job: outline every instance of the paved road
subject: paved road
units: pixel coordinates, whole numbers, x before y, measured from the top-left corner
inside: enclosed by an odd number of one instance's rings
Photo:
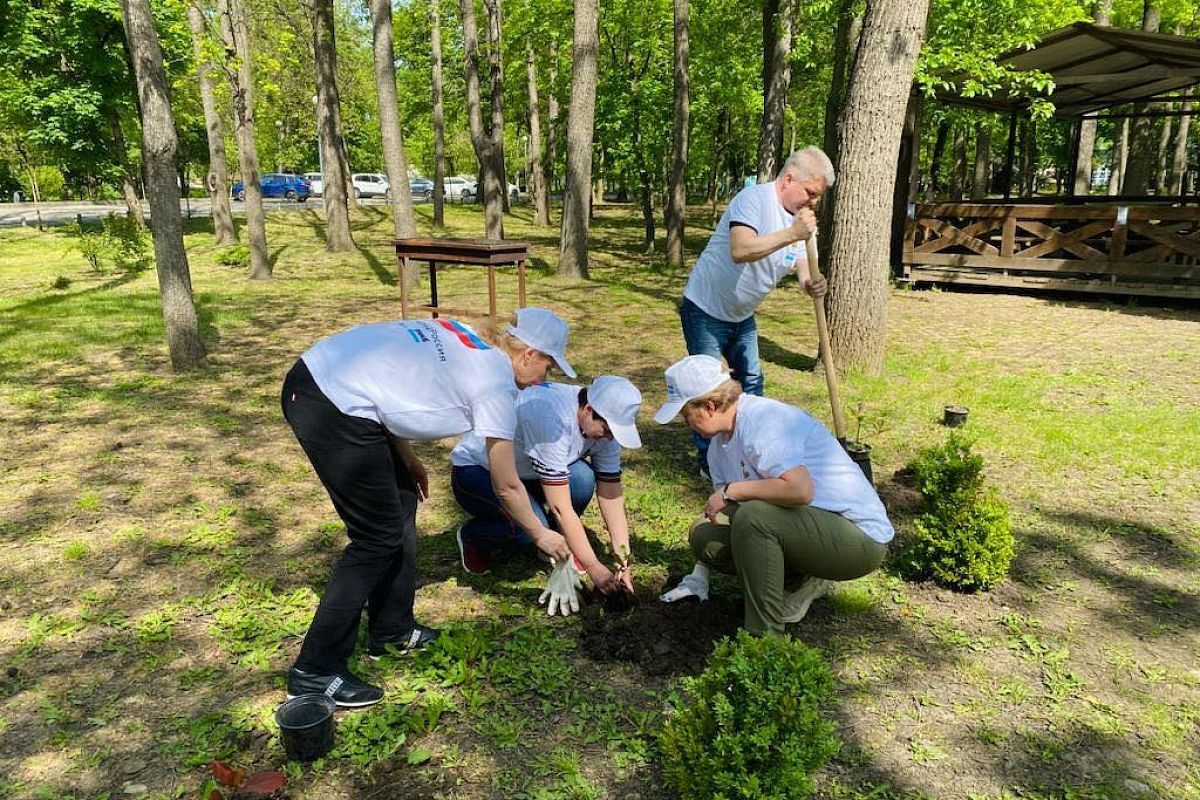
[[[97,222],[110,213],[125,215],[126,208],[123,202],[64,201],[37,204],[29,203],[0,203],[0,227],[33,226],[38,225],[39,211],[42,225],[57,225],[68,224],[81,219],[85,222]],[[279,199],[264,199],[264,208],[268,211],[291,211],[309,209],[323,209],[323,199],[311,198],[304,203],[292,202]],[[211,200],[204,198],[180,202],[181,212],[187,217],[206,217],[211,215]],[[382,199],[361,199],[360,205],[387,205],[386,201]],[[232,200],[233,212],[244,212],[244,203]],[[144,203],[145,212],[149,217],[149,205]]]

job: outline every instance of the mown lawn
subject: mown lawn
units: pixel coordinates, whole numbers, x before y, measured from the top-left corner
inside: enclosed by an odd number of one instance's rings
[[[272,712],[283,696],[282,678],[344,538],[340,523],[278,410],[278,386],[294,359],[317,338],[351,325],[399,316],[399,301],[382,208],[357,212],[358,253],[327,255],[314,212],[272,216],[269,231],[276,278],[252,284],[240,269],[219,266],[204,222],[195,223],[187,242],[211,369],[178,377],[169,372],[153,274],[92,273],[61,232],[0,231],[0,743],[0,798],[194,797],[214,757],[254,769],[283,767]],[[845,746],[818,782],[828,798],[1200,798],[1200,372],[1200,310],[1071,299],[897,290],[890,297],[886,375],[845,377],[846,408],[861,408],[862,436],[874,445],[876,481],[902,533],[912,517],[912,497],[892,476],[919,448],[945,439],[939,409],[950,401],[970,406],[969,433],[1012,512],[1019,550],[1011,579],[987,595],[962,595],[881,573],[843,587],[793,631],[825,654],[839,683],[834,713]],[[421,513],[419,618],[449,630],[444,645],[420,657],[364,662],[361,672],[389,687],[384,705],[338,717],[338,749],[316,766],[287,765],[293,798],[669,798],[659,778],[655,738],[677,677],[697,670],[713,639],[739,616],[732,582],[717,583],[718,599],[703,609],[665,609],[652,600],[665,581],[691,565],[683,534],[705,497],[683,429],[655,426],[646,413],[641,426],[645,447],[628,458],[626,482],[641,603],[628,625],[590,609],[583,618],[547,620],[533,604],[543,578],[536,565],[513,560],[484,579],[460,571],[451,530],[460,518],[443,468]],[[534,245],[529,301],[554,308],[572,321],[572,360],[583,378],[616,372],[639,384],[648,410],[663,401],[662,369],[685,352],[674,309],[685,278],[640,252],[641,221],[631,209],[601,209],[593,231],[592,280],[575,285],[548,274],[556,252],[556,232],[532,228],[528,206],[516,208],[507,232]],[[823,380],[812,371],[817,341],[810,306],[792,284],[773,294],[759,316],[769,394],[829,416]],[[446,303],[486,308],[482,273],[457,269],[438,279]],[[452,208],[449,235],[482,235],[482,219],[473,209]],[[422,447],[430,463],[444,465],[451,441]],[[502,306],[515,304],[515,277],[503,274]],[[706,234],[698,227],[688,245],[694,257]]]

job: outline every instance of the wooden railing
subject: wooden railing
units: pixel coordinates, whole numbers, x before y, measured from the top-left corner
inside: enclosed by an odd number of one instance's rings
[[[1192,297],[1200,298],[1200,208],[1145,205],[1062,205],[942,203],[911,206],[903,252],[904,278],[914,282],[962,282],[1099,292]]]

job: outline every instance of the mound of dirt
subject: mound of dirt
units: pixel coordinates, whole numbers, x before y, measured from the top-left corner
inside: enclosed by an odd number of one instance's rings
[[[669,676],[698,673],[703,667],[717,639],[736,633],[742,618],[741,609],[731,601],[716,596],[703,603],[693,600],[665,603],[658,601],[658,592],[641,592],[631,600],[623,602],[597,596],[592,596],[580,612],[582,630],[580,652],[598,663],[626,662],[636,665],[649,676]]]

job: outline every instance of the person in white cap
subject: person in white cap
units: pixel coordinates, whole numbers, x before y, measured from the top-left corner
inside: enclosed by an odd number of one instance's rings
[[[566,539],[578,568],[587,573],[601,592],[633,591],[628,569],[630,542],[621,481],[621,449],[642,446],[635,422],[642,396],[632,382],[617,376],[599,376],[587,387],[551,382],[522,391],[517,405],[516,458],[517,471],[528,487],[533,512],[544,525],[549,518]],[[476,575],[490,570],[490,553],[499,549],[529,547],[533,542],[522,521],[512,516],[491,490],[492,485],[482,439],[475,433],[466,435],[450,453],[453,466],[451,485],[456,501],[472,517],[456,531],[463,569]],[[595,554],[579,517],[595,493],[619,565],[613,572]]]
[[[505,328],[496,322],[476,330],[462,322],[445,318],[360,325],[322,340],[302,355],[283,381],[282,410],[342,519],[350,541],[334,569],[287,681],[288,696],[329,691],[339,706],[367,706],[382,699],[382,690],[357,678],[348,668],[364,606],[368,613],[369,653],[375,659],[391,648],[403,651],[421,648],[438,634],[414,621],[416,505],[428,496],[428,472],[412,448],[411,441],[441,439],[473,430],[483,441],[495,495],[543,553],[552,558],[570,558],[570,549],[561,535],[547,527],[533,512],[515,466],[513,450],[518,389],[542,383],[552,363],[572,378],[575,374],[565,356],[568,323],[544,308],[523,308]]]
[[[834,581],[852,580],[874,571],[881,564],[895,532],[873,487],[828,429],[805,411],[774,400],[745,394],[716,358],[698,354],[683,359],[666,370],[668,400],[655,415],[655,421],[664,425],[681,413],[691,430],[712,440],[707,456],[714,488],[707,501],[703,519],[693,526],[688,537],[697,561],[696,569],[661,599],[670,602],[692,596],[707,600],[709,567],[740,576],[745,596],[744,626],[753,634],[782,633],[786,623],[802,620],[814,600],[824,595]]]
[[[725,359],[747,394],[764,395],[764,378],[760,361],[755,310],[783,276],[796,272],[807,294],[821,298],[828,288],[824,278],[810,279],[805,242],[816,230],[815,204],[835,180],[834,169],[826,153],[812,146],[791,153],[774,181],[745,188],[732,199],[689,275],[679,309],[688,354],[703,354]],[[701,473],[706,473],[707,441],[697,434],[694,438]]]

